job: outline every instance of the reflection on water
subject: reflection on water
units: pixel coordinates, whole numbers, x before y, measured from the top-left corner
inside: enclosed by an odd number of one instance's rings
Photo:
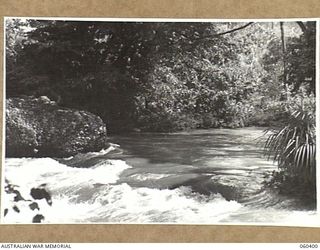
[[[272,223],[296,223],[300,220],[304,222],[316,223],[312,211],[308,212],[308,208],[302,201],[280,195],[274,191],[264,188],[262,183],[266,174],[276,169],[276,165],[264,158],[261,147],[263,130],[254,128],[226,129],[200,130],[168,134],[140,133],[112,137],[108,139],[114,143],[108,150],[97,153],[80,154],[70,159],[6,159],[6,178],[20,182],[26,193],[31,186],[46,182],[52,191],[56,206],[47,210],[46,222],[112,222],[139,223],[231,223],[255,222]],[[13,217],[8,217],[7,221],[22,222]],[[56,213],[63,210],[62,214]]]
[[[127,136],[113,137],[112,141],[121,145],[122,153],[116,152],[108,156],[117,159],[124,159],[127,163],[134,167],[123,172],[119,182],[128,183],[132,186],[137,187],[148,187],[162,189],[173,189],[182,186],[186,186],[191,187],[194,192],[207,195],[214,193],[219,193],[227,200],[235,200],[241,203],[251,202],[252,198],[261,192],[262,183],[264,179],[265,173],[272,171],[277,167],[271,161],[267,161],[263,156],[261,145],[263,141],[261,137],[263,135],[262,130],[250,129],[235,129],[197,130],[189,132],[176,133],[170,134],[154,134],[150,133],[136,134],[131,134]],[[151,178],[143,177],[151,174],[159,178]],[[266,205],[257,201],[255,206]]]

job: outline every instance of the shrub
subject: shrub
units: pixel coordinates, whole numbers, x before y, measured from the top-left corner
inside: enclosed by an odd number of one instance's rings
[[[286,123],[281,129],[269,129],[265,132],[268,134],[268,138],[265,144],[265,151],[268,156],[273,156],[273,159],[278,162],[279,169],[285,172],[288,176],[297,177],[307,182],[315,183],[316,169],[315,118],[315,98],[313,95],[309,95],[302,89],[294,97],[289,97],[285,105],[285,109],[288,116]]]

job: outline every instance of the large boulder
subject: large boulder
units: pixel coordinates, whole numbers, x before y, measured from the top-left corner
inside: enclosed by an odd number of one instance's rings
[[[30,97],[8,98],[6,101],[6,157],[41,157],[45,156],[58,157],[66,157],[80,153],[94,151],[98,151],[105,147],[106,143],[106,127],[101,118],[89,112],[60,107],[48,98],[43,96],[38,98]]]

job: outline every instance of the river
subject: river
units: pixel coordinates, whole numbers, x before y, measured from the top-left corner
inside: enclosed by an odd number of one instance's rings
[[[111,146],[100,152],[87,153],[64,159],[40,158],[9,158],[5,160],[5,178],[18,186],[22,195],[27,198],[31,188],[45,183],[52,195],[53,205],[49,206],[44,200],[38,202],[46,223],[171,223],[194,224],[253,224],[276,225],[319,225],[319,219],[314,211],[304,205],[302,201],[284,196],[271,189],[265,188],[263,184],[267,175],[278,167],[264,157],[262,152],[263,128],[244,128],[242,129],[216,129],[171,133],[138,133],[110,137]],[[30,223],[30,218],[40,211],[30,211],[27,202],[19,202],[20,213],[10,211],[1,221],[5,223]],[[6,194],[2,200],[3,207],[10,207],[12,196]]]

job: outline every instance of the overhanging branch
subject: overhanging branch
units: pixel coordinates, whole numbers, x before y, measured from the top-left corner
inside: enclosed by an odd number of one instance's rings
[[[214,37],[219,36],[220,36],[230,33],[243,29],[247,27],[252,24],[254,23],[252,22],[250,22],[242,26],[232,29],[231,30],[219,33],[213,35]]]
[[[299,21],[297,21],[297,23],[303,32],[305,34],[307,31],[307,29],[303,22]]]
[[[246,24],[236,28],[226,31],[214,34],[213,34],[206,36],[200,37],[193,42],[193,46],[194,45],[202,41],[202,40],[215,38],[216,37],[222,36],[227,34],[232,33],[245,28],[249,26],[255,22],[248,22],[250,23],[246,23]]]

